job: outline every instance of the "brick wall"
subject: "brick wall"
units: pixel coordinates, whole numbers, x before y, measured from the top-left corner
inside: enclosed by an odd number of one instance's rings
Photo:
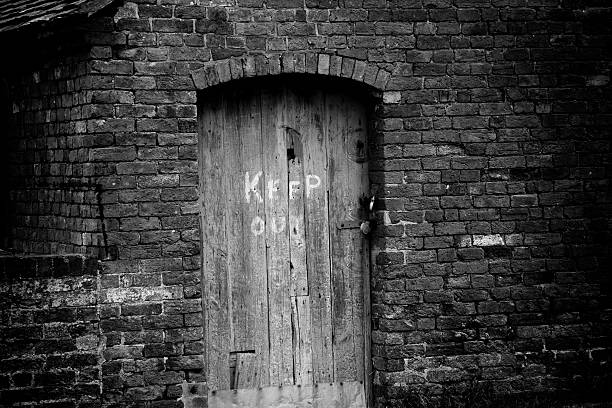
[[[516,0],[271,0],[181,1],[128,1],[89,21],[84,28],[89,48],[86,71],[88,116],[80,140],[92,141],[79,159],[93,172],[88,180],[100,185],[108,244],[118,247],[118,260],[106,263],[101,280],[101,326],[104,337],[104,405],[123,406],[129,402],[151,401],[152,406],[180,406],[181,382],[202,383],[197,167],[196,101],[206,95],[204,88],[239,77],[298,72],[345,77],[367,83],[382,94],[376,108],[376,131],[371,140],[371,183],[379,198],[379,225],[373,251],[373,352],[377,406],[482,404],[500,395],[514,394],[545,402],[547,398],[607,399],[610,386],[610,282],[605,266],[609,260],[611,87],[610,82],[611,11],[604,1]],[[34,236],[22,237],[25,247],[36,241]]]
[[[50,407],[93,407],[100,399],[101,383],[97,297],[98,264],[96,260],[77,255],[61,256],[24,256],[0,255],[0,407],[25,406]]]
[[[9,55],[17,55],[14,61],[1,67],[4,91],[2,97],[5,135],[0,156],[7,172],[3,184],[3,206],[11,216],[7,218],[2,232],[3,246],[30,253],[78,253],[97,254],[100,247],[104,248],[103,225],[100,212],[101,188],[92,177],[105,173],[104,167],[89,162],[88,148],[104,143],[112,143],[112,135],[88,134],[88,127],[96,126],[86,120],[90,114],[90,96],[87,90],[92,86],[88,73],[89,46],[78,31],[71,30],[75,21],[69,21],[69,25],[52,33],[31,31],[5,36]]]

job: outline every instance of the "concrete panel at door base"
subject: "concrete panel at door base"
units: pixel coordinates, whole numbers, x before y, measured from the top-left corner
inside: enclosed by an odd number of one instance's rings
[[[209,393],[208,408],[311,408],[366,408],[364,387],[362,382],[352,381],[350,382],[328,383],[320,383],[313,386],[301,386],[297,385],[265,387],[256,389],[222,390]]]

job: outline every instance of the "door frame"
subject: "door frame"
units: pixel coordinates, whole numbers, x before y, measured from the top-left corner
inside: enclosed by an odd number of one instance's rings
[[[286,80],[309,81],[313,85],[323,89],[326,84],[334,87],[341,93],[345,91],[356,95],[362,100],[367,112],[367,147],[372,146],[374,135],[374,108],[382,102],[382,91],[360,82],[344,78],[305,74],[287,74],[279,76]],[[365,238],[368,252],[363,258],[363,291],[364,371],[363,381],[366,404],[369,408],[374,406],[373,386],[374,372],[372,356],[372,316],[371,287],[373,256],[371,239]],[[230,87],[239,87],[246,82],[250,82],[252,86],[264,87],[268,81],[278,81],[278,76],[264,76],[256,78],[246,78],[231,80],[226,83],[206,88],[206,90],[198,92],[197,105],[197,116],[199,121],[201,114],[202,102],[209,93],[221,91],[221,88]],[[201,268],[202,278],[202,301],[204,337],[202,341],[206,342],[207,322],[207,304],[206,291],[204,287],[206,283],[204,254],[201,250],[202,264]],[[203,241],[203,230],[202,221],[206,218],[201,209],[203,185],[201,155],[198,153],[199,196],[198,200],[200,207],[200,232],[201,246]],[[198,151],[202,149],[202,135],[198,128]],[[208,359],[205,345],[203,353],[205,367],[208,367]],[[370,167],[368,167],[368,181],[371,189]]]

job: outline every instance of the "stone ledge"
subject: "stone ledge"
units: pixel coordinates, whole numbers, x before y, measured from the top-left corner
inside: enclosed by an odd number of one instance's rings
[[[388,71],[378,68],[375,64],[353,58],[314,52],[288,52],[283,54],[251,55],[210,62],[198,69],[191,71],[191,75],[196,89],[200,90],[240,78],[302,73],[337,77],[349,79],[367,84],[379,91],[385,90],[392,75]]]

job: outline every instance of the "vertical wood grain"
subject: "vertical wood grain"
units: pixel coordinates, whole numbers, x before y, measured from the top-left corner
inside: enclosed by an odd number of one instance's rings
[[[232,166],[241,166],[242,170],[240,178],[236,179],[232,187],[239,190],[242,198],[243,230],[241,251],[244,263],[245,283],[244,289],[248,295],[244,297],[245,301],[244,308],[246,315],[246,331],[245,336],[249,337],[251,343],[250,347],[234,350],[243,351],[251,348],[255,351],[253,375],[255,384],[262,386],[270,384],[269,375],[268,294],[268,283],[265,234],[256,235],[252,233],[252,221],[257,218],[265,220],[265,187],[261,123],[261,101],[259,95],[250,90],[240,92],[235,96],[237,107],[237,114],[235,118],[226,117],[226,121],[235,121],[239,122],[240,144],[225,153],[228,157],[233,158],[240,152],[241,163],[234,161]],[[257,186],[257,192],[249,192],[249,198],[248,203],[246,197],[245,176],[248,171],[250,180],[257,174],[261,172],[261,178]]]
[[[309,296],[294,296],[292,299],[293,344],[294,352],[294,358],[295,384],[308,385],[313,384],[313,358],[311,328],[311,301]]]
[[[306,178],[310,180],[311,186],[315,185],[315,177],[318,177],[318,187],[309,189],[305,184],[306,195],[305,206],[306,236],[307,248],[306,252],[309,286],[309,294],[311,302],[311,319],[313,382],[332,382],[334,377],[332,334],[330,263],[328,215],[327,154],[327,139],[326,130],[323,124],[324,111],[323,100],[323,94],[319,91],[314,92],[304,91],[301,114],[300,127],[304,136],[304,172]]]
[[[328,175],[330,186],[329,196],[331,259],[331,275],[333,303],[333,337],[335,376],[335,381],[345,381],[351,379],[356,379],[358,368],[362,368],[362,363],[356,364],[355,340],[353,327],[354,321],[354,286],[352,269],[356,266],[360,270],[360,264],[354,265],[354,255],[355,235],[360,233],[358,229],[337,229],[337,223],[346,220],[360,220],[356,206],[359,198],[355,197],[359,192],[356,186],[350,183],[348,163],[349,126],[347,122],[347,112],[354,108],[347,105],[346,99],[337,95],[328,95],[326,102],[326,125],[328,129],[328,158],[329,164]]]
[[[254,353],[236,353],[235,369],[233,381],[234,389],[254,388],[259,386],[256,376],[256,357]]]
[[[202,245],[204,289],[204,304],[206,349],[205,356],[208,369],[208,382],[211,389],[228,389],[230,384],[229,371],[230,324],[228,300],[229,296],[227,254],[227,248],[225,234],[225,206],[226,200],[223,173],[225,169],[223,146],[224,128],[223,112],[221,104],[206,104],[202,110],[200,125],[201,135],[200,141],[201,169],[203,176],[200,187],[202,194],[201,206],[202,224]]]
[[[297,104],[296,98],[290,98],[295,102],[291,103],[288,99],[286,119],[286,129],[287,147],[295,156],[288,160],[288,185],[289,197],[288,201],[291,279],[291,292],[293,296],[303,296],[308,295],[308,271],[306,261],[305,210],[304,203],[305,199],[303,157],[303,148],[302,135],[294,129],[296,118],[295,108]]]
[[[266,89],[261,92],[262,122],[261,130],[263,145],[264,174],[266,183],[265,206],[265,230],[267,253],[269,306],[270,364],[270,381],[271,385],[292,384],[294,380],[293,365],[293,342],[291,315],[290,290],[291,281],[290,276],[288,219],[288,174],[285,130],[282,125],[285,121],[286,113],[284,107],[286,103],[283,93],[276,89]]]
[[[249,295],[250,269],[246,267],[243,249],[245,236],[244,225],[244,201],[242,189],[236,186],[236,181],[242,179],[243,169],[242,149],[236,148],[241,146],[241,132],[248,121],[241,117],[239,109],[239,100],[234,93],[222,98],[224,115],[223,124],[224,128],[223,149],[225,160],[223,175],[226,200],[226,235],[229,287],[229,303],[231,317],[230,334],[231,351],[249,350],[253,348],[252,339],[252,334],[249,329],[248,314]],[[235,151],[235,157],[227,157],[226,151]]]
[[[308,294],[308,270],[306,258],[305,203],[305,191],[303,135],[298,131],[301,112],[301,104],[297,97],[292,93],[285,91],[286,98],[284,123],[287,149],[293,156],[288,158],[288,183],[289,242],[291,277],[291,292],[294,372],[296,384],[308,385],[313,383],[310,302]]]
[[[349,278],[352,284],[352,296],[351,294],[353,320],[352,324],[354,343],[354,355],[358,364],[355,379],[364,379],[366,368],[369,363],[369,349],[370,344],[369,329],[369,314],[366,321],[366,307],[369,311],[369,241],[359,230],[351,230],[350,237],[346,237],[346,244],[350,246],[352,255],[349,263]],[[347,176],[348,184],[352,186],[351,203],[347,207],[352,213],[364,218],[369,217],[369,211],[365,208],[359,208],[359,198],[369,196],[369,186],[367,140],[368,127],[367,116],[364,105],[349,95],[346,99],[348,108],[346,112],[347,130],[346,146],[347,156]],[[368,304],[364,303],[364,296],[367,286],[368,294]],[[366,381],[366,394],[369,390],[370,384]]]

